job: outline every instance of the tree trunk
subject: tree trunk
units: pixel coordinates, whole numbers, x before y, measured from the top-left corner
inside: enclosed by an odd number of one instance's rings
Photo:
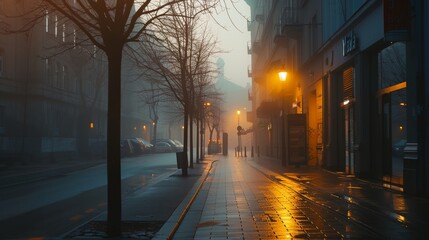
[[[190,116],[189,124],[190,130],[189,134],[190,136],[190,168],[193,168],[193,113],[191,113]]]
[[[121,105],[121,72],[122,52],[122,48],[118,49],[112,49],[107,53],[108,59],[108,91],[107,136],[107,177],[108,199],[107,208],[108,212],[107,221],[107,230],[109,235],[114,236],[119,236],[121,233],[121,165],[120,161],[121,155],[120,149]]]
[[[200,157],[199,144],[200,128],[200,121],[198,117],[196,120],[196,162],[199,163],[200,161]]]
[[[185,103],[184,112],[184,127],[183,131],[184,137],[183,136],[184,142],[183,143],[184,147],[183,149],[182,168],[182,176],[188,176],[188,162],[187,158],[188,158],[187,154],[188,144],[188,126],[189,122],[188,115],[188,111]]]

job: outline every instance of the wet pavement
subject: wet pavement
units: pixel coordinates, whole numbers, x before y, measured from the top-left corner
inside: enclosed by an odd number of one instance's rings
[[[328,172],[319,168],[283,168],[270,160],[219,156],[202,187],[174,235],[173,239],[325,239],[413,239],[424,238],[425,232],[429,225],[424,217],[429,203],[427,199],[421,199],[383,188],[375,184],[359,180],[351,176]],[[179,213],[175,213],[153,239],[167,239],[176,221]]]
[[[182,178],[179,170],[159,178],[146,188],[134,192],[123,202],[123,221],[133,227],[129,235],[124,234],[120,239],[150,239],[155,235],[154,239],[376,239],[426,239],[426,229],[429,229],[429,200],[412,196],[393,190],[384,188],[377,184],[359,179],[349,175],[330,172],[323,169],[303,166],[299,167],[283,167],[275,159],[212,155],[206,157],[202,164],[196,164],[194,169],[190,169],[190,177]],[[93,227],[88,227],[64,234],[65,239],[110,238]],[[29,175],[33,181],[41,176],[46,177],[46,171],[33,171]],[[103,214],[84,226],[106,220]],[[148,230],[147,224],[151,224],[152,230]],[[77,169],[82,167],[79,163]]]

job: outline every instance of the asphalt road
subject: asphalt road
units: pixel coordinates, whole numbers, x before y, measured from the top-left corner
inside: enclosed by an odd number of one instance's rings
[[[27,183],[0,189],[0,239],[50,237],[58,237],[100,215],[106,208],[107,190],[106,186],[107,180],[105,163],[89,168],[60,175],[39,181]],[[122,184],[123,202],[136,191],[149,187],[155,183],[167,178],[177,171],[176,164],[176,158],[174,153],[144,155],[131,158],[122,159]]]

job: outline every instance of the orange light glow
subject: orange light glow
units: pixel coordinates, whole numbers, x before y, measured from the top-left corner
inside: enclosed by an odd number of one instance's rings
[[[278,74],[280,81],[284,81],[282,82],[286,81],[287,77],[287,73],[288,74],[286,71],[282,70],[278,73]]]

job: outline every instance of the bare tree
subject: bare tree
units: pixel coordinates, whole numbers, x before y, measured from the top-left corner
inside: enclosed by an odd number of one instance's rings
[[[188,129],[188,117],[191,99],[187,89],[192,89],[193,84],[189,80],[193,66],[190,64],[193,60],[190,53],[192,38],[189,34],[198,22],[194,16],[225,0],[199,1],[189,1],[187,6],[176,7],[174,13],[171,7],[185,0],[178,0],[159,1],[153,0],[107,0],[103,1],[97,0],[26,0],[24,9],[16,16],[19,21],[12,26],[4,22],[0,23],[0,28],[5,31],[12,32],[21,32],[26,31],[42,21],[46,15],[55,14],[65,20],[72,22],[86,38],[80,40],[80,44],[94,45],[105,53],[108,63],[108,85],[107,142],[108,206],[107,227],[109,235],[119,235],[121,231],[121,175],[120,152],[121,80],[121,73],[123,50],[130,43],[149,40],[143,36],[150,34],[155,36],[154,32],[148,32],[148,26],[155,24],[157,30],[163,31],[164,27],[176,27],[176,36],[170,35],[165,39],[176,39],[177,41],[167,41],[162,45],[177,49],[177,55],[169,59],[163,56],[161,62],[167,64],[160,69],[167,80],[176,79],[182,80],[177,82],[171,81],[166,81],[171,89],[180,89],[180,92],[172,92],[175,97],[182,100],[185,116],[185,133]],[[201,10],[194,7],[197,2],[204,6]],[[181,61],[170,61],[175,58]],[[187,176],[187,165],[184,170]],[[153,40],[148,44],[156,44]],[[180,37],[180,33],[187,33]],[[15,0],[2,0],[12,2]],[[167,19],[172,17],[172,21]],[[187,158],[185,150],[185,160]]]
[[[157,135],[157,128],[159,121],[159,111],[160,103],[164,101],[165,101],[163,97],[162,91],[158,86],[157,82],[155,81],[151,81],[151,79],[149,84],[142,84],[141,88],[139,91],[141,97],[144,104],[148,107],[149,117],[153,124],[154,128],[152,139],[152,143],[154,144],[156,143]]]
[[[24,31],[29,29],[35,24],[41,21],[45,15],[54,13],[70,21],[77,26],[86,38],[84,42],[93,44],[106,54],[108,62],[108,106],[107,139],[108,152],[107,156],[108,180],[108,213],[107,226],[109,235],[119,235],[121,231],[121,175],[120,152],[120,139],[121,71],[123,51],[126,45],[133,42],[139,41],[146,32],[148,26],[171,14],[171,6],[184,0],[157,1],[153,0],[140,1],[136,0],[124,0],[120,1],[110,0],[103,1],[93,0],[29,0],[26,9],[22,11],[22,15],[27,17],[21,18],[21,22],[15,26],[16,31]]]
[[[196,95],[195,91],[198,78],[203,79],[202,76],[210,74],[209,59],[216,51],[216,41],[209,33],[204,23],[199,16],[208,9],[206,4],[201,5],[194,1],[184,1],[173,8],[174,15],[168,20],[159,25],[152,25],[152,35],[143,42],[139,52],[140,56],[135,55],[139,61],[150,74],[159,76],[161,88],[165,89],[165,94],[173,98],[180,103],[184,117],[184,155],[182,165],[182,175],[188,176],[188,159],[187,150],[189,146],[192,155],[192,141],[189,141],[191,146],[188,145],[188,132],[192,137],[192,120]]]

